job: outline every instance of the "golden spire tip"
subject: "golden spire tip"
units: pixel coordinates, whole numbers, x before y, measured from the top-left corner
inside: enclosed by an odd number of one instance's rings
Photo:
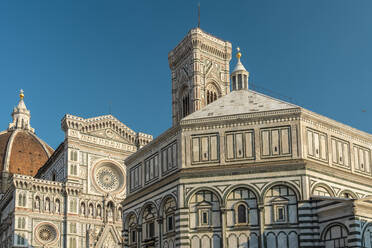
[[[240,51],[240,49],[241,48],[237,47],[237,52],[236,56],[239,60],[240,59],[242,55]]]
[[[24,97],[24,92],[22,88],[20,91],[20,92],[19,96],[22,101]]]

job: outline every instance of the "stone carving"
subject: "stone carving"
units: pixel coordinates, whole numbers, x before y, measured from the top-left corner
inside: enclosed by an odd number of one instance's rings
[[[53,225],[49,224],[41,224],[37,229],[37,238],[38,238],[40,242],[45,244],[50,243],[54,241],[58,238],[56,229]]]
[[[94,181],[99,188],[101,190],[105,192],[112,192],[118,190],[123,187],[124,183],[124,177],[123,173],[120,168],[114,164],[109,162],[105,163],[101,164],[103,165],[98,165],[97,169],[95,169],[94,176]]]
[[[102,247],[105,248],[110,248],[117,247],[117,245],[111,233],[110,233],[106,239],[105,240]]]
[[[119,186],[119,176],[116,171],[115,171],[111,168],[107,167],[103,167],[98,170],[96,175],[96,179],[99,186],[106,191],[111,191],[116,190]]]

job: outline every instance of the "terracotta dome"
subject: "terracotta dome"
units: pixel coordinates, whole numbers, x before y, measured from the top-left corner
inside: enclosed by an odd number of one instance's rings
[[[45,163],[54,151],[52,148],[34,134],[34,130],[30,125],[30,112],[27,108],[23,100],[23,91],[21,91],[19,104],[12,111],[13,122],[9,124],[8,130],[0,132],[0,173],[20,174],[24,175],[35,176],[38,171]]]
[[[40,167],[42,167],[51,155],[53,153],[53,149],[40,139],[34,134],[28,131],[24,130],[15,130],[11,131],[7,131],[0,133],[0,171],[7,172],[14,174],[20,174],[32,176],[35,176]]]

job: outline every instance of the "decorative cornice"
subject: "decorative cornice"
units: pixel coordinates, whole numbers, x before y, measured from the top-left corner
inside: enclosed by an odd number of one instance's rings
[[[243,125],[246,124],[250,125],[271,123],[298,120],[299,116],[301,112],[301,108],[291,108],[293,109],[288,109],[272,111],[266,111],[251,113],[235,115],[229,115],[213,117],[202,118],[186,120],[181,120],[181,126],[183,130],[193,130],[199,126],[210,127],[219,126],[228,127],[235,124]]]
[[[313,112],[305,109],[301,109],[301,120],[305,122],[322,128],[333,132],[341,136],[347,137],[347,138],[359,141],[372,147],[372,135],[366,132],[357,129],[345,124],[341,123],[329,118]]]

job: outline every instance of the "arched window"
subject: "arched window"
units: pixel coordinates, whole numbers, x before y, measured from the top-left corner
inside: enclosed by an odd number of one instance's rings
[[[19,217],[18,220],[18,228],[23,229],[25,228],[25,218],[23,217]]]
[[[70,212],[76,212],[77,210],[77,204],[76,200],[72,199],[70,202]]]
[[[217,88],[211,83],[207,85],[206,90],[206,103],[209,104],[216,100],[217,100],[218,95],[217,91],[218,92]]]
[[[18,205],[21,206],[26,206],[26,194],[24,193],[20,193],[18,199],[19,197],[18,201]]]
[[[132,245],[136,244],[137,242],[137,229],[136,231],[137,223],[136,216],[134,214],[130,214],[130,216],[128,216],[127,221],[124,223],[127,223],[129,228],[129,244]]]
[[[347,247],[347,239],[348,233],[345,227],[341,225],[337,224],[328,228],[323,238],[324,240],[325,246],[326,248],[343,247]]]
[[[164,216],[166,221],[165,226],[165,232],[167,233],[172,232],[174,231],[175,217],[174,217],[176,209],[176,204],[175,200],[171,197],[164,202],[163,209],[163,216]]]
[[[245,205],[246,204],[239,204],[237,210],[238,214],[237,215],[237,219],[239,224],[247,223],[248,222],[247,219],[247,209]]]
[[[143,211],[142,221],[143,223],[145,228],[144,233],[144,238],[149,240],[155,238],[156,233],[155,232],[155,228],[156,212],[156,207],[152,204],[145,207],[145,209]]]
[[[189,115],[190,111],[190,98],[188,93],[184,95],[183,94],[182,101],[182,117],[187,117],[185,116]]]

